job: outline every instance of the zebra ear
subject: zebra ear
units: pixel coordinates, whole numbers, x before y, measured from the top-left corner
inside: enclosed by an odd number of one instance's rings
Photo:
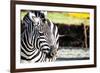
[[[33,21],[33,17],[36,17],[35,13],[31,11],[27,12],[30,14],[28,14],[30,19],[32,20],[30,21]]]

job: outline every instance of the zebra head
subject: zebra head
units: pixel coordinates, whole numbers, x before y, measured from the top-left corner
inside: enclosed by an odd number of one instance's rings
[[[50,51],[50,56],[54,57],[57,56],[57,52],[59,47],[59,40],[58,42],[59,36],[58,29],[56,25],[54,25],[52,21],[48,20],[48,26],[50,26],[50,31],[48,33],[48,38],[50,39],[48,39],[50,46],[51,50]],[[46,31],[48,31],[47,29]]]

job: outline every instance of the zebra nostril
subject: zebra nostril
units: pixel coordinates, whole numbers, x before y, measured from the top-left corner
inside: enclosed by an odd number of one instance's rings
[[[55,56],[56,56],[57,52],[58,51],[54,50],[54,47],[50,54],[52,57]]]
[[[57,56],[57,53],[55,52],[53,52],[49,55],[52,57]]]
[[[53,57],[54,55],[53,51],[50,55]]]

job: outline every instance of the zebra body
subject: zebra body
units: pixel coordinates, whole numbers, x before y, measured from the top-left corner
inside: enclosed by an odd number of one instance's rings
[[[32,15],[31,11],[30,13],[29,11],[24,17],[22,22],[21,37],[21,61],[34,62],[47,62],[54,61],[56,59],[56,55],[55,55],[57,51],[58,47],[58,39],[59,35],[58,34],[58,30],[56,26],[54,26],[54,24],[49,20],[45,21],[48,23],[44,23],[43,19],[42,21],[40,15],[37,17],[36,18],[36,14],[32,13],[34,14]],[[34,16],[34,18],[31,17],[31,15]]]

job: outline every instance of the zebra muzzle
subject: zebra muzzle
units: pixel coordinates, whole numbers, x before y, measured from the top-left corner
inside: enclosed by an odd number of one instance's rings
[[[57,49],[53,46],[51,46],[50,56],[52,57],[57,55]]]
[[[53,51],[49,54],[53,57],[54,56],[56,56],[57,52],[56,50]]]

